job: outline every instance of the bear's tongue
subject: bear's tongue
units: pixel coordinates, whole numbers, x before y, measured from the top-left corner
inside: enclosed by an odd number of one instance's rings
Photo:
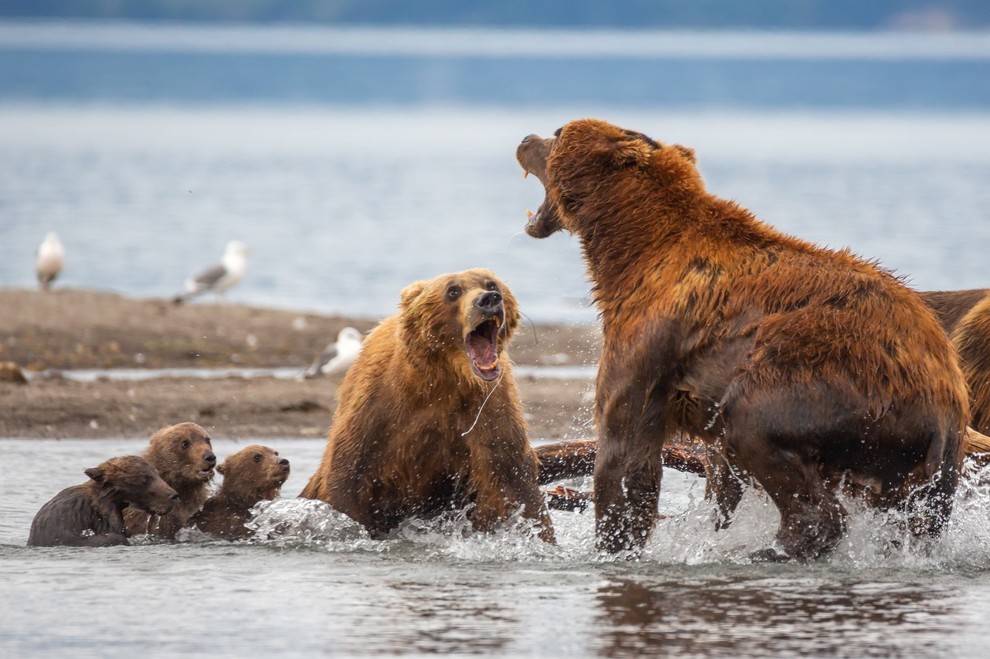
[[[494,321],[486,321],[468,335],[467,342],[468,351],[475,365],[482,370],[492,370],[498,363],[498,356],[496,348],[495,335],[497,329]]]

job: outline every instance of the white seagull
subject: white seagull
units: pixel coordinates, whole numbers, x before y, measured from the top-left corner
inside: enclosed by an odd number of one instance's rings
[[[356,329],[352,327],[345,327],[339,333],[336,342],[329,344],[310,366],[303,372],[303,377],[308,379],[322,375],[331,375],[345,372],[353,365],[362,349],[362,334]]]
[[[243,242],[235,240],[228,243],[221,262],[188,278],[185,283],[185,291],[174,298],[175,303],[181,303],[204,293],[211,292],[222,294],[238,283],[243,277],[246,267],[246,262],[249,251]]]
[[[52,283],[62,270],[64,261],[64,248],[55,231],[48,233],[36,252],[36,273],[41,289],[47,291]]]

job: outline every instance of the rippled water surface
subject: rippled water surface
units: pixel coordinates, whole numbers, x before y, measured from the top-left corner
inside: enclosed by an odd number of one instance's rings
[[[746,555],[769,542],[777,515],[762,496],[747,494],[739,521],[726,533],[712,533],[701,479],[668,471],[660,510],[666,515],[642,560],[608,560],[594,552],[592,514],[553,513],[559,545],[549,548],[519,529],[487,536],[468,533],[458,521],[409,523],[385,541],[371,541],[357,525],[321,504],[292,498],[315,468],[323,448],[321,441],[271,440],[266,442],[291,459],[294,473],[284,490],[289,497],[270,505],[254,523],[269,539],[237,545],[190,534],[177,544],[147,544],[107,549],[25,548],[32,514],[62,487],[83,481],[82,470],[112,455],[141,451],[145,440],[0,441],[0,459],[6,477],[0,482],[0,582],[4,583],[0,620],[0,651],[7,656],[38,654],[126,656],[141,653],[229,656],[251,654],[405,654],[438,653],[558,656],[623,656],[663,653],[781,655],[978,656],[990,641],[984,613],[990,604],[990,496],[987,485],[970,485],[960,494],[955,521],[946,537],[929,547],[905,543],[893,523],[859,511],[853,515],[849,535],[832,558],[813,565],[751,565]],[[214,444],[221,459],[247,443],[219,440]]]

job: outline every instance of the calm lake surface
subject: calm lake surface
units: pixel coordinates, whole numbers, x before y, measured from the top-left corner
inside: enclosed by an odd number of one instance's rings
[[[564,235],[538,242],[521,234],[526,210],[543,199],[538,181],[522,179],[513,150],[528,132],[547,134],[574,117],[596,116],[695,148],[711,191],[736,200],[788,233],[878,259],[923,290],[989,286],[985,257],[990,238],[990,41],[987,35],[683,33],[590,33],[272,28],[204,28],[0,23],[0,285],[33,287],[33,252],[48,230],[58,230],[67,249],[67,266],[57,285],[103,289],[138,297],[174,295],[188,274],[218,259],[227,240],[242,239],[253,249],[244,281],[227,297],[246,303],[366,316],[391,314],[406,283],[448,271],[487,265],[510,284],[528,315],[540,320],[594,321],[577,243]],[[847,538],[831,558],[812,565],[751,565],[747,556],[769,543],[778,516],[764,498],[750,492],[731,530],[713,534],[702,479],[670,472],[664,477],[663,520],[641,561],[614,560],[595,554],[592,514],[554,513],[559,546],[547,547],[517,529],[478,537],[457,524],[410,523],[385,542],[372,541],[348,519],[321,506],[292,499],[318,464],[323,442],[277,438],[265,441],[293,461],[285,499],[265,510],[256,522],[269,539],[237,545],[189,535],[182,542],[100,550],[25,548],[30,521],[42,504],[108,456],[142,451],[146,438],[88,441],[0,440],[0,656],[487,654],[518,656],[767,655],[985,656],[990,640],[990,476],[963,487],[948,535],[930,547],[902,541],[895,521],[856,511]],[[215,442],[221,459],[248,443]]]
[[[0,23],[0,285],[33,286],[33,252],[49,229],[61,233],[68,259],[59,285],[113,290],[133,296],[172,296],[189,274],[218,260],[228,239],[242,239],[252,250],[246,277],[228,297],[250,303],[367,316],[391,314],[403,286],[414,280],[471,267],[489,266],[515,290],[525,312],[536,319],[593,321],[578,244],[562,234],[540,242],[521,234],[527,208],[535,210],[544,195],[537,180],[523,180],[513,152],[524,135],[549,132],[572,119],[593,115],[695,148],[711,191],[737,200],[785,232],[875,258],[925,289],[988,286],[984,251],[990,237],[990,38],[984,35],[859,35],[623,33],[546,33],[477,31],[165,28]]]

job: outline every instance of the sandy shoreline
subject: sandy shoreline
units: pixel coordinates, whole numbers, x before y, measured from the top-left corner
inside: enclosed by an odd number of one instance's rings
[[[67,289],[44,292],[0,288],[0,362],[12,361],[33,375],[47,370],[129,368],[210,368],[225,367],[304,368],[344,325],[370,330],[379,319],[348,318],[229,304],[198,303],[177,306],[163,299],[136,299],[105,292]],[[32,376],[26,385],[0,382],[0,438],[87,438],[146,437],[162,426],[186,420],[198,422],[218,438],[322,438],[330,424],[341,377],[326,377],[303,381],[265,376],[209,379],[189,377],[81,382],[66,378]],[[558,440],[593,436],[589,396],[593,382],[585,377],[567,379],[520,376],[519,384],[533,440]],[[509,349],[515,363],[536,366],[584,366],[596,363],[601,343],[597,326],[541,325],[521,327]]]

